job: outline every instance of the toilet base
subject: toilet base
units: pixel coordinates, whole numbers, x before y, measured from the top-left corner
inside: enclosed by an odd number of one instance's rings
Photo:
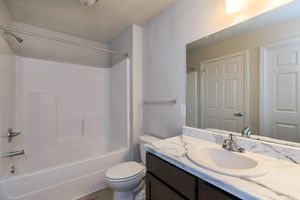
[[[132,191],[115,191],[114,189],[113,194],[113,200],[134,200],[134,196]]]

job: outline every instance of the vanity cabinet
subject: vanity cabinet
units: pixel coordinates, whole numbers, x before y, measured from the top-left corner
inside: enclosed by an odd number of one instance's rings
[[[240,198],[238,198],[198,178],[193,175],[188,173],[169,163],[150,153],[147,153],[146,162],[147,167],[146,184],[146,199],[149,200],[236,200]]]
[[[174,191],[169,187],[165,184],[153,176],[152,177],[151,173],[147,173],[146,177],[147,181],[146,182],[147,186],[146,197],[147,195],[147,200],[156,200],[160,199],[169,200],[184,200],[185,198],[179,194]]]

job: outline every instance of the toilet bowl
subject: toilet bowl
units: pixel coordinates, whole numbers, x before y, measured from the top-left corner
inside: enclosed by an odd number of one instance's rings
[[[144,144],[154,142],[160,139],[149,135],[144,135],[139,138],[140,151],[141,155],[142,163],[138,163],[133,161],[129,162],[125,162],[117,165],[107,170],[105,175],[106,177],[106,181],[108,185],[113,191],[113,200],[133,200],[136,193],[143,187],[145,175],[146,174],[145,161],[146,153],[143,147]]]

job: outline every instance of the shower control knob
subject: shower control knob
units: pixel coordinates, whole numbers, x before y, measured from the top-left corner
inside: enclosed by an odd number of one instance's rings
[[[9,128],[7,136],[8,137],[8,141],[11,142],[13,137],[15,137],[21,134],[21,132],[13,132],[13,129],[11,128]]]

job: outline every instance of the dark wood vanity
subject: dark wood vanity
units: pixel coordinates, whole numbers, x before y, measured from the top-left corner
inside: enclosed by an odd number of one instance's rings
[[[235,200],[240,199],[224,191],[217,187],[212,185],[193,175],[186,172],[154,155],[150,153],[147,153],[146,161],[147,165],[146,186],[146,199],[149,200],[214,200]]]

